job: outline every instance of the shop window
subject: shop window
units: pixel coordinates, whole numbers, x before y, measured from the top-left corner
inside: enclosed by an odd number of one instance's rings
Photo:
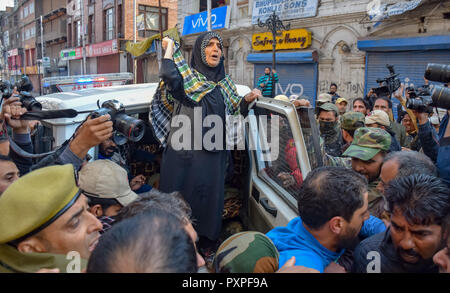
[[[95,43],[95,38],[94,21],[94,15],[90,15],[88,18],[88,42],[92,44],[93,43]]]
[[[230,4],[230,0],[211,0],[211,9],[213,9],[218,7],[225,6]],[[208,10],[207,9],[207,0],[200,0],[200,12]]]
[[[73,24],[69,23],[67,29],[67,42],[68,47],[72,47],[72,25]]]
[[[159,8],[157,7],[147,6],[143,5],[139,5],[138,12],[137,25],[138,35],[141,37],[149,37],[155,34],[159,33]],[[161,8],[162,24],[162,31],[167,30],[168,24],[168,8]]]
[[[104,40],[112,40],[114,37],[114,8],[109,8],[111,9],[104,10]]]
[[[121,38],[125,37],[123,35],[123,11],[121,3],[119,6],[118,4],[118,20],[117,24],[119,37]]]

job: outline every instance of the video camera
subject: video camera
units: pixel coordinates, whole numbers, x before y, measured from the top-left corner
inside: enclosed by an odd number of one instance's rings
[[[436,85],[431,93],[429,91],[424,94],[420,93],[414,97],[410,96],[410,98],[406,104],[407,108],[412,110],[416,110],[419,112],[424,112],[431,113],[433,107],[443,108],[449,110],[450,108],[450,88],[439,86]],[[450,82],[450,65],[435,64],[431,63],[427,67],[425,73],[425,78],[429,80],[434,81],[446,83]]]
[[[145,125],[143,121],[127,115],[123,106],[119,101],[115,100],[108,100],[103,103],[99,109],[91,113],[91,118],[95,118],[99,117],[103,115],[109,114],[114,127],[115,133],[113,138],[116,144],[121,145],[125,144],[129,140],[136,142],[140,140],[144,136],[145,130]]]
[[[23,75],[20,80],[16,82],[13,87],[8,81],[0,81],[0,89],[2,92],[2,98],[6,99],[12,96],[14,86],[17,87],[17,91],[19,92],[20,101],[25,108],[29,111],[42,111],[42,106],[30,93],[33,89],[33,85],[27,75]]]
[[[375,92],[378,97],[383,97],[390,98],[391,96],[401,85],[400,79],[398,77],[399,74],[395,74],[394,66],[392,65],[387,64],[386,66],[390,73],[391,74],[387,77],[383,79],[377,79],[376,82],[382,86],[375,88],[373,88],[374,94]]]

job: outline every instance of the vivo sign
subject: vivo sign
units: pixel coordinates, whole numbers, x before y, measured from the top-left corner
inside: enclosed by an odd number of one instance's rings
[[[207,31],[207,11],[205,11],[200,13],[184,17],[184,22],[182,36],[186,35],[203,32]],[[213,30],[217,29],[228,28],[229,22],[229,6],[222,6],[224,7],[219,7],[211,10],[211,29]]]

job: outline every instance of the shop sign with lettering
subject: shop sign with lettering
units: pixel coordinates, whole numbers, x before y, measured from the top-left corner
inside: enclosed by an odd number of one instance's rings
[[[305,29],[293,29],[295,30],[283,31],[281,35],[276,37],[276,50],[289,49],[303,49],[307,48],[311,45],[312,41],[311,32]],[[272,50],[272,45],[273,41],[272,34],[273,33],[267,32],[265,33],[253,34],[252,39],[252,46],[253,50]]]

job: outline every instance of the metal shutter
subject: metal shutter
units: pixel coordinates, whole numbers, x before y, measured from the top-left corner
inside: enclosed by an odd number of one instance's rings
[[[305,64],[277,64],[276,70],[279,77],[279,83],[277,83],[276,88],[275,95],[279,95],[282,94],[288,97],[293,94],[302,96],[301,95],[309,97],[311,104],[314,105],[316,96],[317,84],[317,63],[307,63]],[[257,86],[257,82],[260,76],[264,74],[264,68],[267,66],[271,67],[271,63],[260,63],[254,65],[254,85]]]
[[[388,76],[389,72],[386,67],[386,64],[394,65],[395,72],[400,74],[399,77],[402,83],[408,86],[420,86],[424,84],[424,75],[425,69],[428,63],[433,63],[450,64],[450,50],[427,50],[425,51],[411,51],[389,52],[367,52],[366,69],[366,80],[365,95],[370,88],[379,86],[378,85],[375,80]],[[392,98],[394,117],[397,118],[397,109],[396,107],[399,103],[396,98]],[[435,82],[429,82],[432,84],[440,84]]]

